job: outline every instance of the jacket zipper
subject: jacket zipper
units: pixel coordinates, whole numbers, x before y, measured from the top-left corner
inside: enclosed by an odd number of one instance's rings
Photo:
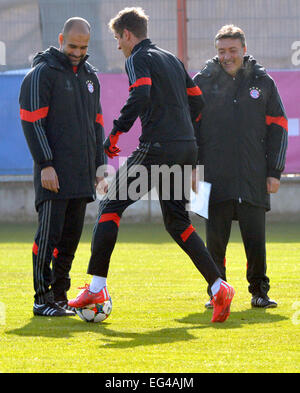
[[[89,173],[90,178],[92,178],[91,173],[91,168],[89,156],[89,149],[88,132],[86,135],[87,153],[87,159],[88,163]],[[80,94],[81,92],[81,82],[78,77],[78,71],[75,75],[78,84],[79,90]],[[81,126],[83,130],[85,129],[84,126],[84,120],[81,114],[80,114]],[[95,192],[93,188],[93,186],[91,189],[93,197],[95,198]],[[84,109],[84,103],[82,102],[82,106]],[[81,113],[81,111],[79,112]],[[80,95],[81,97],[81,94]],[[82,98],[81,100],[82,101]],[[93,183],[93,180],[92,181]]]
[[[238,111],[237,105],[238,101],[238,95],[240,87],[243,85],[243,78],[239,83],[238,89],[237,87],[235,93],[233,100],[234,105],[236,110]],[[240,204],[242,203],[242,199],[240,195],[238,198],[238,203]],[[239,189],[239,194],[240,192],[240,174],[238,177]],[[235,77],[233,77],[234,84],[235,83],[237,83]],[[239,146],[239,143],[238,144]]]

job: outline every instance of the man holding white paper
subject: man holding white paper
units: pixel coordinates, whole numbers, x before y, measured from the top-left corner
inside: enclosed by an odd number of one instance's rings
[[[205,180],[212,183],[209,212],[206,229],[208,249],[222,274],[222,278],[226,281],[226,250],[230,235],[232,220],[238,220],[247,258],[247,279],[249,283],[249,291],[252,295],[251,306],[265,308],[276,307],[277,303],[269,298],[267,294],[270,288],[269,279],[266,274],[265,214],[270,208],[270,193],[276,193],[279,188],[281,174],[284,168],[287,143],[287,118],[275,83],[262,66],[251,56],[246,55],[246,45],[244,32],[236,26],[228,25],[222,27],[215,37],[217,56],[207,62],[205,66],[193,79],[203,93],[206,105],[198,119],[197,139],[199,150],[199,158],[204,167]],[[210,308],[210,301],[206,306]]]

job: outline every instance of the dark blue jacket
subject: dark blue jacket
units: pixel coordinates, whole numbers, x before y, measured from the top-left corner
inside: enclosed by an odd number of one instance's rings
[[[266,188],[266,177],[274,177],[279,179],[284,168],[288,138],[287,129],[287,117],[274,81],[267,73],[265,69],[249,56],[245,56],[243,67],[234,78],[224,71],[217,58],[208,61],[203,69],[194,78],[194,82],[201,88],[206,104],[202,112],[197,131],[197,140],[199,148],[199,162],[204,165],[204,172],[205,180],[212,183],[212,189],[210,203],[216,203],[232,199],[247,202],[253,205],[270,209],[270,198]]]
[[[26,75],[22,84],[19,99],[21,109],[20,113],[23,130],[34,161],[34,183],[36,195],[36,207],[44,200],[59,199],[86,198],[91,201],[95,198],[95,180],[97,167],[104,163],[103,141],[104,135],[100,99],[100,87],[95,68],[86,62],[87,57],[80,63],[75,74],[67,56],[55,48],[52,47],[35,57],[32,70]],[[60,186],[60,190],[57,194],[41,187],[41,169],[52,165],[57,173]]]
[[[129,97],[121,112],[120,117],[114,121],[113,133],[129,131],[135,120],[140,116],[142,127],[142,133],[140,137],[140,142],[157,142],[186,141],[195,140],[195,135],[192,123],[200,113],[204,103],[200,89],[194,83],[181,62],[177,57],[151,43],[150,39],[145,39],[135,46],[129,58],[127,58],[125,67],[129,80]]]

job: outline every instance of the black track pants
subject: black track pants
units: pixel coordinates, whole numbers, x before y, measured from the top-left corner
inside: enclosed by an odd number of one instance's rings
[[[238,220],[247,259],[247,279],[249,283],[249,292],[254,295],[266,295],[269,289],[269,279],[266,275],[266,248],[265,225],[265,209],[260,207],[253,206],[246,203],[231,200],[225,202],[214,204],[210,206],[209,219],[206,223],[206,236],[208,249],[219,269],[224,280],[226,280],[226,250],[230,235],[232,220],[236,219]]]
[[[184,176],[180,177],[171,174],[168,181],[164,176],[154,176],[154,166],[166,165],[168,168],[174,165],[178,165],[179,170],[183,175],[184,165],[191,166],[196,162],[197,150],[195,142],[173,143],[166,145],[154,146],[150,144],[141,144],[137,150],[130,156],[124,166],[118,171],[106,197],[100,202],[98,218],[94,230],[92,245],[92,253],[88,269],[88,274],[107,277],[110,260],[117,239],[119,223],[125,209],[137,200],[131,197],[135,185],[142,172],[146,181],[138,187],[140,194],[138,199],[147,193],[154,185],[158,194],[166,229],[177,243],[189,256],[199,271],[211,286],[218,277],[220,277],[220,273],[204,244],[193,228],[186,208],[187,200],[183,192],[184,182],[189,180]],[[140,167],[140,173],[135,172]]]
[[[38,208],[38,227],[33,248],[33,273],[35,296],[35,302],[42,305],[53,298],[57,301],[66,299],[66,293],[70,287],[70,279],[69,274],[82,231],[86,207],[86,199],[72,199],[70,200],[51,200],[41,203]],[[51,269],[51,260],[53,265],[53,269]]]

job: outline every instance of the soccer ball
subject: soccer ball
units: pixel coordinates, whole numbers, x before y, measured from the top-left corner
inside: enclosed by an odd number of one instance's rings
[[[111,313],[112,309],[112,301],[110,297],[108,300],[103,303],[92,304],[84,307],[82,308],[77,308],[75,309],[77,314],[83,321],[88,322],[92,322],[96,323],[101,322],[108,318],[108,317]]]

